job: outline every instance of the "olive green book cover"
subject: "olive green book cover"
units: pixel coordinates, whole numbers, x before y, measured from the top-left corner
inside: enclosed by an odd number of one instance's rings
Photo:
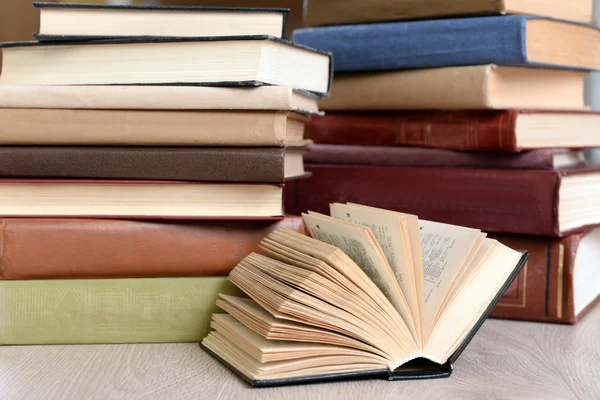
[[[0,345],[51,344],[98,344],[200,342],[209,331],[211,315],[219,310],[215,305],[218,293],[240,294],[236,288],[224,277],[197,278],[113,279],[103,280],[0,281]]]

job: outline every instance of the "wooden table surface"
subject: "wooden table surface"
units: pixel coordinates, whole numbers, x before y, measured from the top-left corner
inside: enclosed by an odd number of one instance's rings
[[[576,327],[491,320],[487,322],[456,364],[453,376],[449,379],[403,382],[371,381],[338,383],[271,389],[251,389],[194,344],[92,346],[52,346],[0,347],[0,399],[204,399],[252,399],[267,398],[271,400],[312,399],[360,399],[364,398],[391,399],[423,398],[432,399],[458,398],[477,399],[600,399],[600,307],[598,307]]]

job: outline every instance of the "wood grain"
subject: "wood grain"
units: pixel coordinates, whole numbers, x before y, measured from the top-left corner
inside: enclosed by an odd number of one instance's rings
[[[378,399],[422,398],[435,399],[458,398],[465,399],[499,398],[522,399],[600,399],[600,306],[576,327],[492,320],[487,322],[457,363],[452,378],[439,380],[404,382],[371,381],[338,383],[271,389],[251,389],[220,364],[202,351],[196,344],[89,346],[40,346],[0,348],[0,398],[5,399],[249,399],[268,398],[272,400],[309,399],[351,399],[369,398],[376,394]]]

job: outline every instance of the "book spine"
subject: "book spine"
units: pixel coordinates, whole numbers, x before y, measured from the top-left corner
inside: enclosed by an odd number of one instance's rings
[[[239,294],[238,290],[224,277],[216,278],[175,278],[153,279],[26,281],[0,281],[0,345],[56,344],[168,343],[198,342],[209,332],[211,315],[219,310],[214,306],[219,293]]]
[[[488,169],[434,168],[308,164],[306,169],[313,174],[312,179],[295,182],[295,186],[287,189],[296,193],[286,195],[288,212],[297,213],[309,210],[328,214],[330,202],[351,202],[418,215],[424,219],[477,228],[487,232],[531,234],[536,235],[559,236],[557,195],[561,177],[558,172],[529,170],[517,171]]]
[[[493,64],[502,65],[527,65],[525,27],[527,19],[521,16],[501,16],[499,17],[465,18],[453,19],[340,26],[295,30],[293,38],[295,42],[315,48],[332,52],[335,59],[334,67],[336,72],[376,71]]]
[[[361,0],[329,0],[325,2],[316,2],[307,9],[306,26],[312,27],[316,26],[335,25],[411,19],[424,19],[434,17],[439,17],[459,15],[473,15],[498,14],[504,10],[503,1],[472,0],[456,0],[441,3],[437,0],[398,0],[391,3],[387,1],[373,1],[365,2]]]
[[[311,164],[361,165],[400,166],[429,167],[464,168],[516,169],[554,170],[554,150],[543,149],[519,153],[510,153],[466,152],[431,148],[409,147],[368,146],[314,144],[304,156],[305,162]]]
[[[283,183],[284,179],[284,160],[285,150],[281,148],[254,148],[250,150],[242,148],[204,148],[90,147],[32,146],[0,146],[0,178],[18,178],[27,177],[42,178],[152,180],[196,181],[207,182]]]
[[[80,279],[226,276],[248,253],[259,251],[259,242],[275,229],[284,228],[305,233],[303,221],[301,217],[290,217],[278,222],[252,221],[154,222],[115,220],[59,219],[0,219],[0,240],[2,247],[0,258],[0,280]]]
[[[572,324],[576,323],[578,318],[574,310],[574,275],[575,259],[581,238],[579,235],[573,235],[561,240],[550,240],[546,239],[508,236],[500,236],[494,237],[502,243],[517,250],[526,251],[530,253],[529,261],[491,314],[493,318]]]
[[[241,90],[233,88],[170,86],[21,86],[5,85],[0,87],[0,108],[84,109],[123,110],[275,110],[293,110],[292,89],[280,87],[262,87],[249,90]]]
[[[47,145],[146,146],[246,146],[284,147],[286,143],[288,112],[246,112],[208,111],[200,112],[170,111],[109,110],[22,109],[0,109],[0,145]]]
[[[458,150],[481,151],[496,151],[515,152],[519,150],[516,143],[516,128],[517,110],[503,111],[455,112],[363,113],[354,114],[346,113],[329,113],[325,116],[316,117],[306,126],[306,137],[317,143],[330,144],[400,146],[414,146]]]

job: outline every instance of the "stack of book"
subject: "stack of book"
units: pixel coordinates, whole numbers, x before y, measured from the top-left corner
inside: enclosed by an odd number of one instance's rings
[[[328,115],[316,118],[307,129],[307,136],[318,143],[305,159],[314,178],[298,183],[287,199],[289,210],[326,212],[331,202],[352,202],[416,214],[422,218],[478,228],[494,233],[509,246],[531,252],[530,262],[493,314],[498,317],[554,322],[574,323],[600,299],[599,268],[594,259],[600,252],[600,200],[600,171],[586,164],[582,148],[600,147],[600,115],[589,111],[584,104],[584,81],[590,70],[600,69],[600,31],[591,24],[591,0],[540,3],[522,0],[441,2],[409,0],[364,2],[336,0],[311,4],[308,9],[308,28],[295,31],[294,41],[334,53],[336,72],[331,96],[320,104]]]
[[[311,114],[318,112],[317,100],[329,92],[332,56],[282,40],[288,10],[207,8],[113,7],[36,3],[41,12],[41,30],[35,42],[3,43],[3,67],[0,82],[0,206],[2,245],[0,260],[0,344],[171,342],[199,341],[207,333],[217,293],[236,293],[225,277],[269,232],[282,227],[303,232],[302,219],[284,216],[283,182],[304,177],[302,153],[306,145],[304,126]]]

